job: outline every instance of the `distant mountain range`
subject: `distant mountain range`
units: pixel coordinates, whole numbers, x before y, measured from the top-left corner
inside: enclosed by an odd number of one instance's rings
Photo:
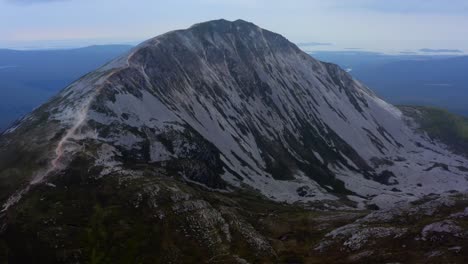
[[[370,87],[380,96],[394,104],[411,104],[435,106],[447,109],[453,112],[467,116],[468,112],[468,73],[468,56],[452,56],[388,55],[370,52],[350,51],[348,52],[318,52],[311,55],[321,60],[336,63],[348,71],[355,77]]]
[[[64,50],[53,50],[21,51],[4,49],[0,49],[0,131],[4,129],[15,120],[35,108],[55,94],[62,88],[81,76],[95,69],[131,48],[131,46],[121,45],[107,45],[105,46],[92,46],[83,48]]]

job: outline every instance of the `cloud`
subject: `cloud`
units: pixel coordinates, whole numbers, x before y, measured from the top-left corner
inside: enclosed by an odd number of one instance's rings
[[[13,65],[7,65],[5,66],[0,66],[0,70],[12,68],[15,68],[19,66]]]
[[[302,47],[311,46],[330,46],[334,45],[333,43],[329,43],[317,42],[305,42],[303,43],[297,43],[298,46],[304,46]]]
[[[419,50],[420,52],[429,53],[462,53],[463,51],[456,49],[434,49],[424,48]]]

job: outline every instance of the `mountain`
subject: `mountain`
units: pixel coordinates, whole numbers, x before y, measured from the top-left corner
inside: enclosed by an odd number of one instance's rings
[[[435,56],[421,55],[388,55],[377,53],[357,51],[350,52],[321,52],[313,53],[312,56],[325,61],[336,63],[345,69],[349,69],[351,75],[373,88],[376,93],[386,100],[394,104],[406,104],[427,105],[444,108],[461,115],[468,116],[468,107],[466,103],[468,96],[466,89],[468,78],[465,73],[468,68],[468,56],[451,56],[439,55]]]
[[[104,46],[92,46],[78,49],[60,50],[14,50],[0,49],[0,131],[2,131],[12,124],[15,120],[28,113],[49,99],[64,87],[81,76],[101,66],[107,62],[131,49],[131,46],[121,45],[106,45]]]
[[[427,261],[427,250],[445,249],[442,254],[431,256],[456,261],[466,256],[466,249],[448,250],[445,246],[467,238],[461,226],[466,224],[461,212],[468,203],[462,194],[468,190],[468,159],[445,143],[428,135],[415,116],[408,115],[377,97],[374,93],[336,65],[315,60],[282,36],[241,20],[233,21],[217,20],[195,25],[185,30],[172,31],[142,43],[123,56],[82,77],[4,132],[0,139],[0,199],[3,205],[0,251],[12,262],[91,262],[95,263],[162,262],[283,262],[288,263],[348,260],[391,261],[408,258],[398,245],[383,242],[399,238],[411,244],[414,261]],[[383,256],[378,249],[370,251],[376,243],[389,255]],[[381,209],[378,214],[369,213],[368,209]],[[433,238],[439,240],[439,244],[426,242]],[[420,231],[424,236],[415,243]]]

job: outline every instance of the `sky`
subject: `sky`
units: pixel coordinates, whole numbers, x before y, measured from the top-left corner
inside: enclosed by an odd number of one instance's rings
[[[406,52],[438,53],[461,52],[468,53],[468,0],[225,0],[35,0],[0,0],[0,48],[32,49],[43,48],[59,48],[78,47],[97,44],[134,44],[171,30],[185,28],[195,23],[222,18],[230,20],[243,19],[283,35],[293,42],[303,44],[303,49],[316,50],[343,50],[358,49],[391,53]]]

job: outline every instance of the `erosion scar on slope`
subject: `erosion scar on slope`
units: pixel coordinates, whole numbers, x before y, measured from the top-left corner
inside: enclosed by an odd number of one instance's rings
[[[87,116],[92,103],[95,99],[100,93],[104,86],[104,84],[100,84],[102,85],[97,86],[95,90],[83,104],[81,108],[77,112],[73,126],[67,130],[64,136],[60,140],[57,145],[55,149],[55,158],[51,161],[48,169],[44,173],[39,173],[35,176],[31,182],[31,184],[35,184],[39,183],[43,181],[45,177],[51,173],[60,169],[60,161],[65,153],[64,145],[76,134],[78,130],[86,121]],[[116,72],[114,71],[102,78],[106,80]]]
[[[79,128],[86,122],[86,118],[92,103],[95,99],[100,93],[104,86],[104,83],[115,73],[123,68],[127,68],[131,66],[130,60],[136,52],[132,51],[127,57],[125,61],[125,67],[119,68],[113,71],[112,71],[102,78],[104,82],[96,87],[95,92],[90,96],[79,110],[74,124],[65,134],[60,140],[56,147],[55,152],[56,157],[51,161],[50,166],[45,173],[43,173],[36,175],[31,182],[31,184],[36,184],[42,182],[45,177],[49,174],[60,169],[60,161],[63,156],[65,152],[64,146],[66,142],[74,136]]]
[[[51,173],[60,169],[60,161],[65,153],[64,144],[75,135],[78,130],[86,121],[87,116],[92,103],[100,93],[103,88],[106,81],[114,74],[120,70],[130,67],[130,61],[136,51],[136,49],[130,52],[125,61],[125,65],[117,67],[106,75],[102,77],[103,82],[96,86],[95,90],[83,104],[81,108],[79,109],[73,126],[67,130],[65,134],[58,143],[55,149],[55,158],[50,163],[49,167],[44,171],[37,172],[28,185],[11,195],[3,205],[1,212],[5,211],[20,200],[22,196],[30,190],[31,186],[40,183]]]

